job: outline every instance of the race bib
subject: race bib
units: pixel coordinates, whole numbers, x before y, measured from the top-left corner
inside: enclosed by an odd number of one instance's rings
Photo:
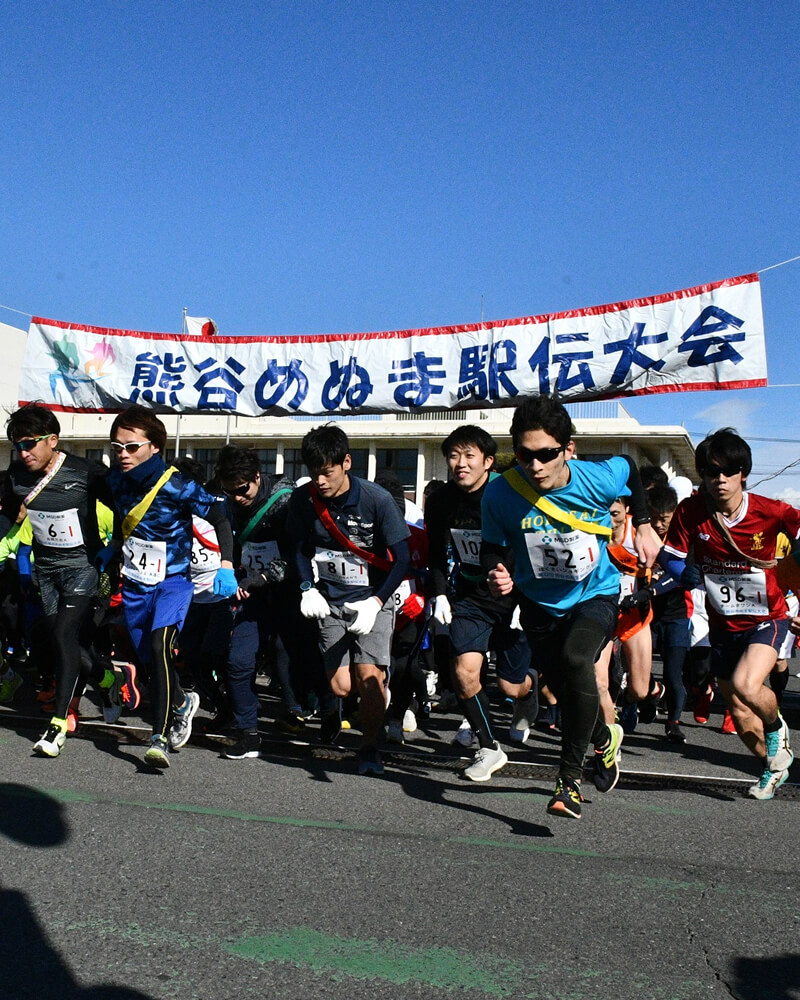
[[[209,549],[195,536],[193,536],[190,563],[190,576],[195,586],[201,589],[209,589],[213,584],[213,580],[217,570],[221,567],[221,556],[218,550]]]
[[[767,594],[766,573],[762,570],[755,569],[748,573],[740,574],[704,574],[704,579],[708,603],[719,614],[725,616],[738,616],[742,615],[763,616],[769,613]]]
[[[396,612],[399,612],[407,599],[412,593],[416,591],[416,582],[409,580],[403,580],[391,596],[390,600],[394,602]]]
[[[620,599],[630,596],[635,592],[636,586],[636,577],[626,573],[620,573]]]
[[[242,546],[241,565],[250,573],[257,573],[265,571],[269,563],[274,559],[280,558],[280,553],[277,541],[272,540],[257,543],[247,542]]]
[[[368,585],[368,567],[366,561],[355,553],[329,550],[317,549],[314,559],[314,564],[320,579],[341,585],[355,587]]]
[[[28,511],[33,536],[41,546],[52,548],[73,548],[82,545],[84,541],[77,509],[71,509],[61,512],[51,513],[40,511]]]
[[[536,578],[576,582],[581,581],[592,572],[599,560],[599,544],[596,536],[580,531],[567,533],[549,533],[545,532],[525,533],[525,540],[532,569]]]
[[[481,531],[474,529],[451,529],[450,533],[454,548],[461,563],[473,566],[480,566]]]
[[[154,585],[164,580],[166,575],[166,541],[150,541],[131,536],[125,542],[122,549],[123,559],[122,574],[132,581],[148,585]]]

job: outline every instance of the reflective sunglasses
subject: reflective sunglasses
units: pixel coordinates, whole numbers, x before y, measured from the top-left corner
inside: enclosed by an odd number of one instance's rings
[[[705,468],[704,475],[711,479],[717,478],[718,476],[723,475],[727,478],[731,477],[742,471],[741,465],[722,465],[711,464]]]
[[[223,488],[222,492],[229,497],[238,497],[247,495],[252,483],[248,482],[240,485],[231,489],[227,489]]]
[[[13,442],[14,449],[19,453],[32,451],[38,442],[50,437],[49,433],[37,437]]]
[[[122,443],[115,441],[110,442],[112,450],[119,456],[123,451],[129,454],[134,454],[142,447],[152,442],[147,441]]]
[[[565,451],[565,447],[544,448],[536,450],[531,450],[522,446],[518,446],[515,453],[521,464],[529,464],[536,460],[541,464],[545,464],[554,460],[560,454]]]

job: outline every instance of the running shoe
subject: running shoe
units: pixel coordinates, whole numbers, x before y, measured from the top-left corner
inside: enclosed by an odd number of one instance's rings
[[[434,703],[437,711],[444,713],[455,711],[459,706],[459,700],[455,693],[451,690],[445,690],[440,693],[437,701]]]
[[[704,725],[708,723],[713,699],[713,688],[709,682],[703,692],[698,695],[696,699],[693,713],[695,721],[700,725]]]
[[[292,735],[297,735],[303,732],[305,728],[305,721],[297,711],[292,710],[288,710],[276,719],[276,727],[283,732]]]
[[[669,721],[665,723],[665,736],[668,741],[677,744],[684,744],[686,741],[686,737],[678,722],[671,722]]]
[[[191,736],[193,719],[200,705],[200,695],[196,692],[186,692],[183,704],[180,708],[173,710],[173,717],[167,738],[171,750],[178,750],[185,746]]]
[[[579,783],[568,777],[558,777],[554,793],[547,806],[547,812],[552,815],[581,819],[581,804],[585,801],[582,796]]]
[[[141,700],[141,694],[137,682],[137,673],[136,666],[132,663],[125,662],[118,665],[123,673],[123,678],[120,690],[121,701],[126,710],[130,712],[134,711],[139,707]]]
[[[104,720],[107,724],[112,725],[118,722],[122,709],[122,688],[124,680],[124,675],[121,670],[113,669],[113,683],[107,688],[101,689],[102,695],[102,705]]]
[[[792,764],[794,756],[790,746],[790,731],[783,717],[779,714],[778,718],[781,724],[780,729],[773,732],[765,732],[765,739],[767,766],[771,771],[780,772],[788,769]]]
[[[151,737],[149,745],[144,755],[144,762],[157,769],[164,769],[170,767],[169,754],[169,746],[167,740],[158,734]]]
[[[49,703],[54,701],[55,697],[55,682],[49,680],[44,682],[44,686],[37,693],[36,700],[41,703]]]
[[[721,732],[725,734],[736,734],[736,730],[730,711],[726,709],[721,727]]]
[[[233,714],[228,710],[220,710],[214,717],[198,719],[193,725],[194,729],[206,736],[230,739],[238,736],[239,732],[235,724],[235,720]]]
[[[666,692],[664,684],[656,681],[653,688],[646,698],[639,705],[639,722],[646,724],[652,723],[655,719],[659,708],[665,697]]]
[[[610,735],[609,743],[603,748],[595,749],[595,769],[593,777],[594,785],[599,792],[605,793],[614,788],[618,781],[620,773],[619,768],[621,757],[621,747],[624,737],[624,732],[620,724],[609,724],[608,728]]]
[[[372,746],[366,746],[359,749],[357,756],[357,773],[360,775],[370,775],[381,776],[384,772],[384,765],[376,748]]]
[[[399,720],[393,719],[389,721],[387,728],[387,741],[394,744],[401,745],[404,743],[404,730],[403,723]]]
[[[496,741],[491,747],[479,748],[476,753],[472,764],[463,771],[463,775],[471,781],[480,782],[489,781],[493,773],[502,768],[508,761],[508,757]]]
[[[239,740],[232,745],[224,749],[222,755],[227,759],[233,760],[252,759],[260,758],[261,754],[261,741],[258,733],[251,731],[241,731]]]
[[[771,770],[768,765],[763,771],[759,782],[748,789],[748,796],[760,800],[768,800],[773,798],[776,791],[788,778],[789,773],[787,768],[779,771]]]
[[[67,731],[70,733],[75,733],[78,727],[80,720],[80,697],[75,697],[70,703],[67,714]]]
[[[561,729],[561,714],[560,709],[557,704],[548,704],[543,708],[536,721],[537,728],[547,732],[555,732]]]
[[[635,732],[638,722],[638,706],[636,702],[626,702],[619,716],[619,722],[623,729],[624,733],[629,735]]]
[[[58,757],[66,742],[66,730],[52,721],[43,735],[34,745],[33,752],[38,755],[50,758]]]
[[[458,745],[464,747],[471,747],[474,743],[476,738],[474,732],[470,726],[467,719],[463,719],[455,736],[453,742]]]
[[[326,714],[322,716],[320,727],[320,739],[323,744],[334,744],[340,735],[343,727],[341,718],[340,709],[338,708],[334,711]]]
[[[412,733],[416,731],[418,727],[415,713],[411,709],[407,709],[404,714],[402,722],[404,733]]]
[[[16,692],[23,683],[23,679],[21,675],[9,668],[0,681],[0,703],[5,704],[9,704],[12,702]]]
[[[527,741],[538,714],[538,699],[535,692],[530,692],[527,696],[515,699],[511,725],[509,731],[509,737],[512,742],[523,744]]]

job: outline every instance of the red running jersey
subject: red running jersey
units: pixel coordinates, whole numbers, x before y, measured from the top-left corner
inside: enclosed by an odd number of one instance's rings
[[[733,551],[710,513],[702,495],[696,494],[680,502],[670,525],[665,544],[665,551],[684,559],[693,548],[697,566],[703,575],[707,594],[707,605],[710,623],[729,631],[744,631],[765,620],[785,618],[788,611],[783,592],[777,582],[774,569],[758,569]],[[800,536],[800,511],[785,503],[745,492],[741,510],[734,521],[726,521],[730,534],[741,551],[760,560],[775,559],[777,535],[783,530],[792,540]]]

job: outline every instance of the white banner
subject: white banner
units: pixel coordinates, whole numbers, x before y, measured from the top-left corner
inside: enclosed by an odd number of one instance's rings
[[[567,312],[463,326],[390,332],[299,337],[194,337],[91,327],[35,317],[31,320],[19,390],[20,402],[40,400],[56,410],[117,411],[133,402],[182,413],[287,414],[324,415],[393,412],[516,405],[525,396],[548,394],[567,402],[661,392],[757,387],[767,384],[759,276],[753,274],[655,297]]]

